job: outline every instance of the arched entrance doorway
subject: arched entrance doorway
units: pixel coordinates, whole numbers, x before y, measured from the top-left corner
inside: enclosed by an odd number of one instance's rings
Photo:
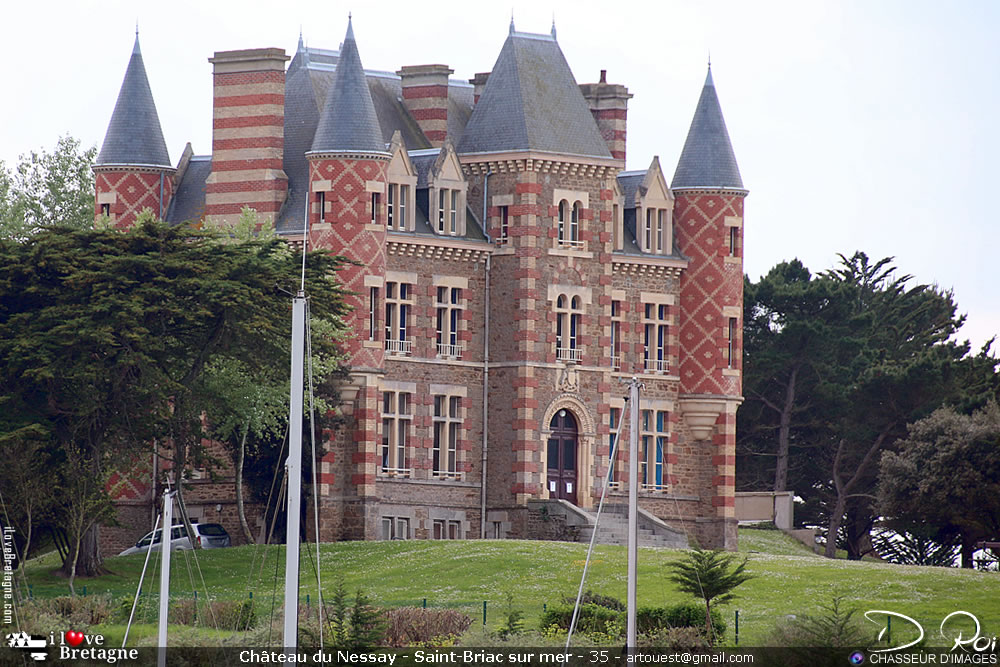
[[[575,504],[577,499],[577,471],[578,429],[576,419],[569,410],[559,409],[551,420],[547,451],[547,483],[550,498],[564,499]]]

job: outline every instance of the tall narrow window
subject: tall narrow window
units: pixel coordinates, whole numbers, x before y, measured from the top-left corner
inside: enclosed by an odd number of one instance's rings
[[[561,243],[567,240],[567,233],[569,209],[569,203],[565,200],[561,200],[558,206],[557,237],[559,242]]]
[[[622,321],[621,302],[617,300],[613,300],[611,304],[611,339],[610,343],[611,351],[611,365],[613,370],[621,370],[622,365],[621,348],[622,350],[621,331]]]
[[[369,340],[376,340],[377,330],[377,313],[378,293],[379,291],[377,287],[371,287],[370,290],[369,317]]]
[[[736,368],[736,349],[737,327],[737,318],[728,318],[727,337],[727,352],[728,368]]]
[[[656,251],[659,253],[663,253],[665,249],[664,246],[664,229],[665,215],[666,211],[663,209],[658,209],[656,212],[657,217],[656,234]]]
[[[461,400],[460,396],[434,395],[432,463],[432,472],[435,477],[457,479],[461,477],[458,467],[458,441],[461,424]]]
[[[666,490],[668,478],[667,471],[668,439],[667,426],[669,419],[668,412],[660,410],[642,410],[640,416],[640,442],[639,481],[643,490]]]
[[[111,210],[110,212],[111,206],[108,202],[100,205],[101,209],[101,216],[110,216]]]
[[[318,214],[318,218],[319,222],[325,222],[326,220],[325,191],[318,191],[316,195]]]
[[[556,302],[556,353],[557,359],[565,361],[580,361],[582,357],[582,350],[579,342],[580,338],[582,322],[582,303],[579,296],[575,296],[570,299],[565,295],[558,295]]]
[[[504,245],[508,243],[509,227],[509,213],[508,206],[500,206],[499,209],[500,225],[498,243],[500,245]]]
[[[408,330],[412,293],[411,286],[407,283],[387,282],[385,287],[386,291],[385,300],[385,350],[391,354],[407,355],[411,353],[413,343],[408,338]]]
[[[380,197],[379,193],[372,192],[371,195],[371,224],[378,224],[379,206],[380,201]]]
[[[397,191],[398,186],[395,184],[389,184],[387,188],[387,229],[394,229],[396,213],[396,200],[398,196]]]
[[[462,289],[455,287],[438,286],[436,290],[436,302],[435,300],[437,333],[437,353],[441,356],[456,358],[462,358],[463,347],[458,338],[458,334],[462,312]]]
[[[652,252],[653,245],[652,247],[653,240],[652,236],[653,232],[653,209],[647,208],[646,212],[644,232],[645,248],[643,249],[647,252]]]
[[[644,307],[643,327],[644,335],[644,365],[647,372],[661,373],[668,371],[668,317],[667,306],[663,304],[656,304],[646,303]]]
[[[410,477],[412,472],[409,463],[407,449],[412,418],[411,399],[411,393],[405,392],[385,391],[383,395],[382,422],[382,444],[380,473],[389,476]]]
[[[729,228],[729,255],[734,257],[738,256],[738,228],[734,226]]]
[[[569,240],[575,244],[580,240],[579,233],[579,226],[582,209],[582,204],[578,201],[573,204],[571,212],[569,235]]]
[[[397,204],[397,214],[396,229],[400,231],[406,231],[408,222],[407,219],[407,205],[409,194],[409,185],[400,185]]]
[[[442,188],[438,189],[438,220],[437,231],[443,234],[446,230],[446,226],[445,222],[446,218],[446,212],[447,190]]]
[[[458,197],[459,193],[458,190],[450,190],[450,232],[453,236],[458,233]]]

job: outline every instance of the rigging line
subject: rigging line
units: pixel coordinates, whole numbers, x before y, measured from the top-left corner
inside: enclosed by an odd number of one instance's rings
[[[274,611],[276,600],[276,588],[278,576],[278,566],[280,559],[276,555],[274,574],[272,583],[271,607],[270,611],[268,629],[268,645],[270,645],[271,635],[273,624]],[[283,477],[281,488],[278,495],[284,495],[287,477],[287,468],[286,473]],[[273,534],[274,522],[278,514],[277,507],[272,521],[271,530]],[[297,614],[297,609],[292,612]],[[284,505],[287,507],[286,503],[281,503]],[[284,613],[288,613],[287,609]]]
[[[254,569],[259,548],[263,547],[261,558],[260,572],[257,578],[258,584],[262,575],[263,566],[267,556],[267,513],[271,506],[271,502],[274,496],[274,488],[277,481],[279,467],[275,466],[267,501],[265,505],[260,534],[254,548],[254,550],[248,574],[247,587],[249,591],[252,582]],[[286,422],[285,433],[283,437],[281,446],[277,460],[280,462],[287,440],[289,427]]]
[[[590,562],[592,553],[598,532],[600,518],[609,485],[605,476],[602,492],[598,507],[593,530],[585,561],[580,584],[569,629],[565,648],[567,654],[577,620],[587,572]],[[609,457],[609,473],[613,468],[618,450],[618,444],[626,411],[623,407],[615,437]],[[629,397],[625,398],[625,406],[629,406]]]
[[[143,567],[134,600],[131,609],[129,617],[124,634],[122,648],[125,648],[130,628],[134,619],[140,596],[145,575],[152,551],[152,536],[147,549]],[[153,529],[154,537],[161,517],[157,514]]]
[[[276,520],[281,507],[284,506],[283,498],[286,492],[287,472],[282,478],[282,482],[280,486],[274,513],[273,513],[269,531],[266,537],[266,544],[271,544],[271,540],[273,536]],[[258,581],[262,575],[264,565],[266,561],[267,550],[265,550],[261,563],[260,573]]]
[[[308,233],[309,229],[308,220],[308,214],[310,193],[307,187],[304,198],[303,231],[302,264],[301,272],[300,291],[304,293],[305,289],[305,278],[306,256],[308,241]],[[323,211],[321,211],[319,216],[323,217]]]
[[[205,596],[206,601],[214,628],[218,631],[219,625],[212,602],[208,588],[206,583],[197,553],[198,549],[192,549],[192,554]],[[218,635],[219,645],[221,646],[222,637]],[[187,562],[187,556],[185,553],[185,559]],[[193,580],[192,587],[195,587]],[[190,571],[190,565],[188,567]]]
[[[319,510],[318,503],[319,487],[317,481],[318,476],[317,469],[320,464],[317,454],[315,431],[315,412],[314,397],[311,336],[311,321],[310,302],[307,298],[305,305],[306,349],[310,418],[310,437],[312,449],[312,491],[314,510],[314,536],[316,544],[316,573],[318,597],[318,615],[320,639],[320,648],[323,644],[323,605],[320,558]]]

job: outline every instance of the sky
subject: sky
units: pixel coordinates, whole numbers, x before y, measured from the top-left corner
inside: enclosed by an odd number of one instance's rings
[[[444,62],[463,80],[493,68],[513,15],[517,31],[548,33],[554,18],[558,41],[579,83],[596,82],[601,68],[633,94],[628,111],[627,168],[644,169],[658,155],[668,180],[674,171],[711,58],[712,72],[748,196],[745,209],[745,271],[754,281],[779,262],[798,257],[815,273],[835,267],[841,254],[863,251],[873,258],[892,257],[900,272],[951,291],[967,321],[959,336],[977,347],[1000,331],[1000,262],[994,254],[1000,147],[1000,51],[994,35],[1000,26],[1000,3],[964,1],[946,4],[914,0],[714,0],[608,1],[514,0],[510,3],[398,2],[212,0],[163,2],[60,0],[12,3],[5,8],[5,50],[12,59],[2,76],[7,99],[0,105],[0,159],[11,167],[21,153],[51,147],[65,134],[100,148],[130,56],[137,20],[144,60],[171,159],[176,164],[187,141],[199,155],[211,152],[212,80],[209,59],[215,51],[272,46],[294,53],[300,30],[309,46],[338,49],[350,11],[364,67],[395,72],[401,66]]]

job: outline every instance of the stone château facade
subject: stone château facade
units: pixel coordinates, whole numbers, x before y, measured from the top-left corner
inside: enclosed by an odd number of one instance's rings
[[[613,469],[609,470],[610,446],[625,404],[623,378],[641,377],[640,502],[648,522],[711,547],[735,548],[735,412],[741,400],[743,186],[709,70],[679,163],[669,184],[657,157],[644,171],[624,171],[629,89],[606,81],[577,85],[554,34],[508,33],[492,71],[458,82],[445,64],[403,66],[396,72],[365,71],[350,21],[339,51],[299,47],[292,57],[274,48],[219,52],[209,59],[215,76],[212,155],[194,156],[189,144],[177,165],[170,164],[137,41],[97,165],[96,213],[127,226],[144,207],[175,223],[205,218],[234,222],[245,204],[274,220],[279,233],[300,244],[308,216],[308,243],[359,261],[340,272],[351,296],[350,381],[341,398],[350,426],[328,436],[320,464],[320,530],[323,540],[574,536],[567,527],[586,524],[607,481],[611,502],[624,503],[627,485],[627,433]],[[219,496],[200,508],[208,521]]]

